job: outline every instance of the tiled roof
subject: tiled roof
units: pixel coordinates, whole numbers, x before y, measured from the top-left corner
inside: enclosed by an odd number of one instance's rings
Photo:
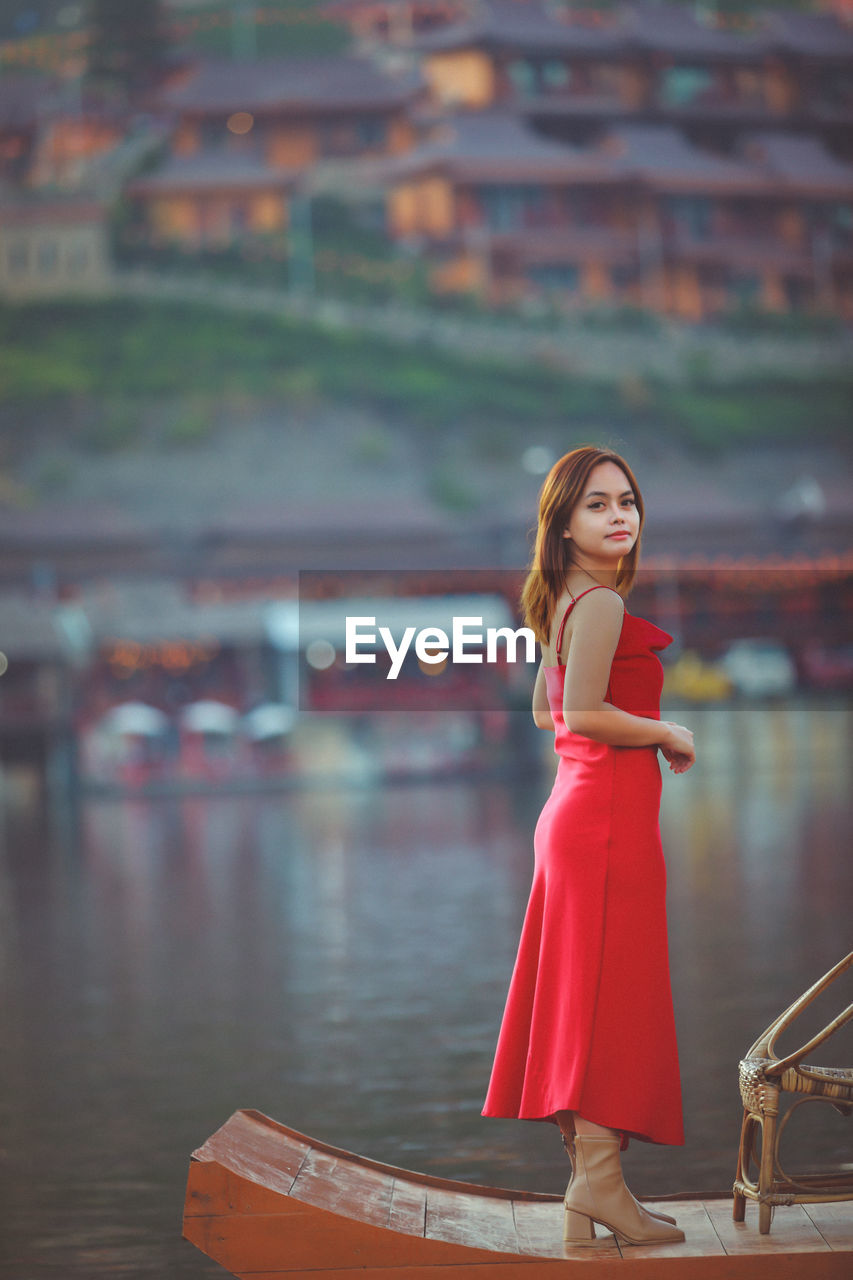
[[[820,139],[812,136],[763,131],[751,133],[742,140],[742,154],[749,162],[762,168],[769,174],[793,184],[811,189],[823,187],[853,198],[853,165],[837,160],[826,148]]]
[[[543,138],[525,126],[517,116],[505,111],[494,110],[454,116],[440,127],[433,138],[395,163],[393,170],[398,175],[435,169],[454,170],[469,181],[555,180],[587,177],[607,179],[611,168],[606,158],[590,150]]]
[[[89,196],[53,195],[29,192],[3,182],[0,186],[0,226],[32,226],[38,224],[55,225],[76,225],[105,224],[108,214],[108,205]]]
[[[480,0],[470,18],[441,28],[415,39],[415,48],[424,53],[472,46],[504,48],[522,53],[560,54],[599,51],[612,54],[633,48],[664,52],[679,56],[755,62],[775,50],[835,59],[853,57],[853,32],[832,15],[775,11],[759,13],[753,26],[745,31],[721,29],[699,18],[688,6],[664,0],[637,0],[622,5],[598,27],[558,17],[540,0]]]
[[[660,2],[660,0],[639,0],[620,10],[620,26],[631,44],[652,51],[660,51],[680,55],[718,58],[755,60],[764,57],[769,43],[759,28],[744,33],[719,29],[698,19],[685,5]]]
[[[161,191],[218,189],[219,188],[272,187],[283,189],[289,186],[296,175],[296,170],[269,167],[262,157],[256,154],[233,152],[223,149],[201,151],[185,156],[170,156],[158,170],[138,176],[128,185],[128,192],[132,195],[152,194]]]
[[[853,59],[853,30],[839,21],[837,17],[829,14],[799,13],[788,11],[778,11],[765,14],[763,22],[769,41],[776,47],[789,53],[835,59]]]
[[[612,51],[624,42],[617,26],[592,27],[558,20],[540,0],[481,0],[469,20],[442,27],[415,39],[413,47],[424,53],[476,46],[507,47],[520,52],[560,53],[594,51]]]
[[[675,126],[624,123],[610,128],[599,144],[601,149],[626,176],[635,176],[668,187],[717,187],[755,189],[766,185],[766,178],[755,166],[738,159],[730,159],[692,145]]]
[[[853,167],[836,160],[815,139],[784,134],[755,132],[737,157],[724,156],[690,143],[676,126],[624,123],[609,126],[593,146],[578,147],[540,137],[507,110],[456,115],[428,142],[386,166],[385,173],[392,180],[437,169],[466,182],[644,182],[667,191],[770,191],[782,181],[799,182],[806,191],[827,187],[842,194],[852,189]]]
[[[193,112],[220,112],[246,110],[257,113],[288,110],[295,112],[353,109],[389,109],[406,103],[420,87],[420,80],[410,75],[397,79],[385,74],[372,63],[364,59],[346,56],[307,59],[272,58],[255,61],[234,61],[224,58],[211,58],[198,62],[195,73],[188,81],[161,91],[159,105],[169,110]]]

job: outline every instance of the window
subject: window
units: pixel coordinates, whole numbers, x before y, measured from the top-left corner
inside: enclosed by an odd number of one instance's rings
[[[387,136],[387,121],[380,117],[372,116],[360,117],[356,122],[356,133],[359,145],[364,148],[377,148],[385,145]]]
[[[518,59],[508,64],[507,71],[510,81],[517,93],[521,96],[533,96],[537,91],[538,87],[536,69],[534,65],[528,61]]]
[[[677,66],[664,69],[661,79],[659,96],[662,105],[678,108],[691,105],[701,100],[713,86],[714,79],[708,68]]]
[[[738,306],[755,306],[760,300],[761,281],[759,276],[751,274],[732,273],[729,278],[729,293],[731,298]]]
[[[548,60],[542,65],[541,76],[543,87],[547,90],[560,90],[566,88],[570,81],[570,70],[564,63],[554,60]]]
[[[529,280],[544,289],[576,292],[579,288],[580,282],[580,274],[579,267],[574,263],[555,263],[551,264],[541,264],[529,267],[526,273]]]
[[[503,232],[518,230],[537,223],[537,218],[544,204],[545,188],[534,186],[501,186],[496,185],[480,187],[478,193],[488,226],[494,231]]]
[[[666,209],[676,228],[687,232],[695,239],[700,240],[707,239],[711,233],[712,215],[712,204],[708,198],[699,196],[672,196],[666,198]]]
[[[836,204],[832,210],[833,234],[834,241],[837,246],[850,247],[853,243],[853,204]]]

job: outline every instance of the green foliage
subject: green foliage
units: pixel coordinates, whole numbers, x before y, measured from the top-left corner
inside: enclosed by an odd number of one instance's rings
[[[582,312],[579,318],[585,327],[593,331],[636,333],[658,335],[663,327],[663,322],[658,315],[646,309],[627,304],[618,306],[591,308]]]
[[[853,395],[853,378],[808,378],[742,382],[723,388],[662,389],[659,394],[660,408],[671,430],[698,447],[714,452],[760,440],[775,440],[780,443],[796,439],[841,439],[848,435]]]
[[[427,487],[429,495],[436,505],[450,512],[464,513],[478,506],[476,495],[466,481],[464,473],[451,463],[435,465],[429,474]]]
[[[776,336],[807,337],[811,336],[820,337],[834,336],[843,332],[844,324],[838,316],[830,313],[794,311],[781,313],[766,311],[754,306],[744,305],[733,310],[719,322],[721,329],[749,336],[769,335]]]
[[[722,449],[759,439],[840,438],[849,431],[853,378],[776,374],[719,385],[701,347],[694,357],[685,382],[674,386],[648,377],[599,382],[535,364],[528,366],[458,355],[424,344],[414,349],[352,331],[339,331],[272,315],[220,311],[201,304],[119,301],[63,301],[0,306],[0,386],[4,398],[37,407],[69,396],[105,405],[102,413],[95,408],[81,438],[90,448],[113,449],[135,446],[140,437],[141,412],[148,400],[170,397],[183,404],[167,433],[171,442],[188,444],[206,439],[215,410],[278,400],[296,408],[328,402],[356,405],[409,426],[432,448],[447,434],[462,428],[472,433],[484,457],[501,458],[525,429],[557,424],[564,439],[579,433],[588,438],[646,428],[707,450]],[[466,495],[454,492],[450,475],[435,480],[446,506],[465,506]],[[379,458],[384,447],[378,440],[363,439],[362,450]]]

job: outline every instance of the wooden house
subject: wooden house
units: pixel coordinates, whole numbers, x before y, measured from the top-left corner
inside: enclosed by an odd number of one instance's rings
[[[21,193],[6,189],[0,195],[0,294],[13,300],[66,295],[95,295],[109,292],[112,286],[112,265],[109,230],[109,210],[104,203],[80,196],[52,197]]]
[[[298,176],[326,161],[369,159],[399,154],[412,146],[413,128],[406,109],[419,90],[417,77],[391,78],[366,60],[354,57],[328,57],[309,59],[266,59],[252,63],[212,59],[187,68],[183,80],[162,90],[157,106],[175,120],[170,156],[158,171],[139,176],[126,191],[141,207],[152,243],[178,242],[190,248],[229,244],[248,235],[280,231],[288,224],[288,194]]]
[[[602,303],[633,304],[697,321],[744,302],[777,310],[833,305],[844,310],[850,306],[849,232],[853,168],[833,159],[814,139],[757,132],[738,156],[723,156],[693,145],[672,125],[618,124],[603,132],[592,146],[575,147],[533,134],[511,113],[491,111],[458,115],[397,165],[389,190],[388,218],[391,235],[425,245],[433,260],[432,281],[437,291],[474,291],[497,305],[544,293],[572,306]]]
[[[529,115],[561,109],[597,119],[635,110],[645,89],[631,72],[629,49],[615,25],[593,26],[561,21],[538,0],[518,4],[510,0],[483,0],[467,19],[421,37],[414,43],[423,60],[423,72],[435,101],[446,106],[481,109],[498,105],[513,106]]]
[[[538,0],[480,0],[468,18],[414,39],[434,101],[450,106],[481,109],[496,105],[511,106],[538,126],[568,141],[586,141],[600,124],[625,119],[680,124],[694,141],[730,147],[744,128],[810,126],[834,146],[842,146],[853,119],[853,33],[833,16],[777,12],[759,15],[746,30],[725,29],[703,20],[685,5],[634,1],[593,22],[585,11],[558,11]]]
[[[251,235],[265,235],[285,230],[288,224],[289,197],[299,172],[294,168],[272,168],[260,157],[252,153],[203,151],[185,157],[172,155],[156,171],[138,176],[126,186],[126,195],[143,212],[145,240],[154,248],[177,243],[191,250],[226,247]]]

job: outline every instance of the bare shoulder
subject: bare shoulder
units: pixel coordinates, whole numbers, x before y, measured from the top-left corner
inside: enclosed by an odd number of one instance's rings
[[[624,601],[618,592],[608,587],[601,589],[591,589],[579,599],[569,615],[569,621],[563,641],[562,654],[565,662],[573,644],[579,645],[583,651],[599,649],[602,644],[615,648],[621,633],[625,611]]]
[[[586,619],[593,625],[621,622],[625,612],[625,602],[618,592],[609,587],[591,589],[580,599],[571,614],[575,627]]]

